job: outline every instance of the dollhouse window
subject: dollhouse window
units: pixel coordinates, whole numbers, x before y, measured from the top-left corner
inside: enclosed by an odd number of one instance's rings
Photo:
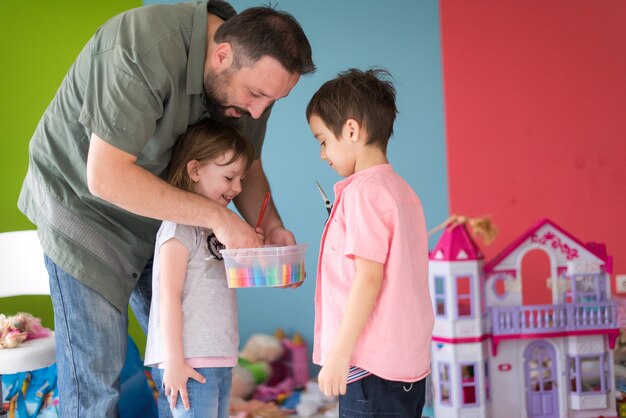
[[[508,294],[506,284],[506,275],[502,274],[500,274],[495,277],[493,281],[493,293],[500,299],[505,299]]]
[[[445,283],[445,278],[441,276],[435,276],[435,293],[434,297],[435,301],[435,313],[437,316],[446,317],[446,306]]]
[[[439,363],[439,383],[440,403],[450,405],[452,404],[451,394],[450,375],[450,365],[447,363]]]
[[[604,353],[596,356],[588,356],[570,357],[569,362],[570,388],[571,392],[591,394],[592,393],[602,393],[608,391],[610,387],[608,355]]]
[[[573,292],[573,296],[576,302],[594,302],[603,299],[603,290],[602,285],[604,282],[601,278],[603,274],[581,274],[579,275],[573,275],[571,278],[574,284]]]
[[[457,302],[457,317],[469,317],[473,316],[473,308],[472,289],[471,276],[460,276],[456,278]]]
[[[466,406],[471,405],[475,405],[478,403],[477,396],[476,368],[476,364],[462,364],[460,367],[461,382],[462,400],[462,405]]]

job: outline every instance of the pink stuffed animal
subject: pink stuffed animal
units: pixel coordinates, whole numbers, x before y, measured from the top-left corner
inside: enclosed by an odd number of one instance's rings
[[[49,335],[50,330],[41,325],[41,320],[27,313],[20,312],[15,315],[8,317],[0,313],[0,349],[7,348],[12,348],[16,347],[28,339],[32,339],[45,337]]]

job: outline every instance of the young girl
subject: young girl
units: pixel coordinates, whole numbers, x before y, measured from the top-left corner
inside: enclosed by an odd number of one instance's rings
[[[219,250],[223,248],[211,230],[164,221],[158,231],[154,255],[153,294],[150,314],[145,364],[163,369],[163,387],[174,417],[194,416],[194,412],[199,415],[224,418],[229,416],[228,402],[231,384],[231,369],[237,362],[239,340],[235,290],[228,288],[223,261]],[[254,157],[252,146],[233,128],[217,124],[213,121],[203,121],[189,128],[175,146],[169,169],[169,182],[178,187],[198,194],[226,206],[241,192],[243,179]],[[260,228],[257,233],[263,238]]]

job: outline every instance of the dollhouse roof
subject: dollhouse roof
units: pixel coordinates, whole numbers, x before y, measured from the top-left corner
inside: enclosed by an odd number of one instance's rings
[[[595,242],[583,243],[574,236],[547,218],[541,220],[510,244],[493,259],[486,263],[484,268],[487,275],[495,268],[508,256],[519,247],[536,234],[537,231],[547,225],[562,234],[566,237],[603,262],[605,271],[611,274],[612,270],[612,257],[608,255],[604,244]]]
[[[429,255],[430,260],[443,261],[459,261],[476,260],[484,258],[482,253],[467,230],[465,224],[458,224],[446,228],[443,232],[437,244]]]

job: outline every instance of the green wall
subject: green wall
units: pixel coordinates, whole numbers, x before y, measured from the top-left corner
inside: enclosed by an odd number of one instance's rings
[[[28,162],[28,142],[43,112],[52,99],[66,72],[83,46],[99,26],[110,17],[122,11],[141,5],[141,0],[83,1],[38,2],[19,0],[0,0],[0,153],[2,161],[0,165],[0,232],[35,228],[18,210],[16,202]],[[10,314],[20,311],[28,311],[41,318],[45,326],[53,328],[52,308],[49,297],[32,296],[0,299],[0,312]],[[145,337],[134,320],[131,325],[131,334],[143,352]],[[43,263],[43,259],[32,261]]]

